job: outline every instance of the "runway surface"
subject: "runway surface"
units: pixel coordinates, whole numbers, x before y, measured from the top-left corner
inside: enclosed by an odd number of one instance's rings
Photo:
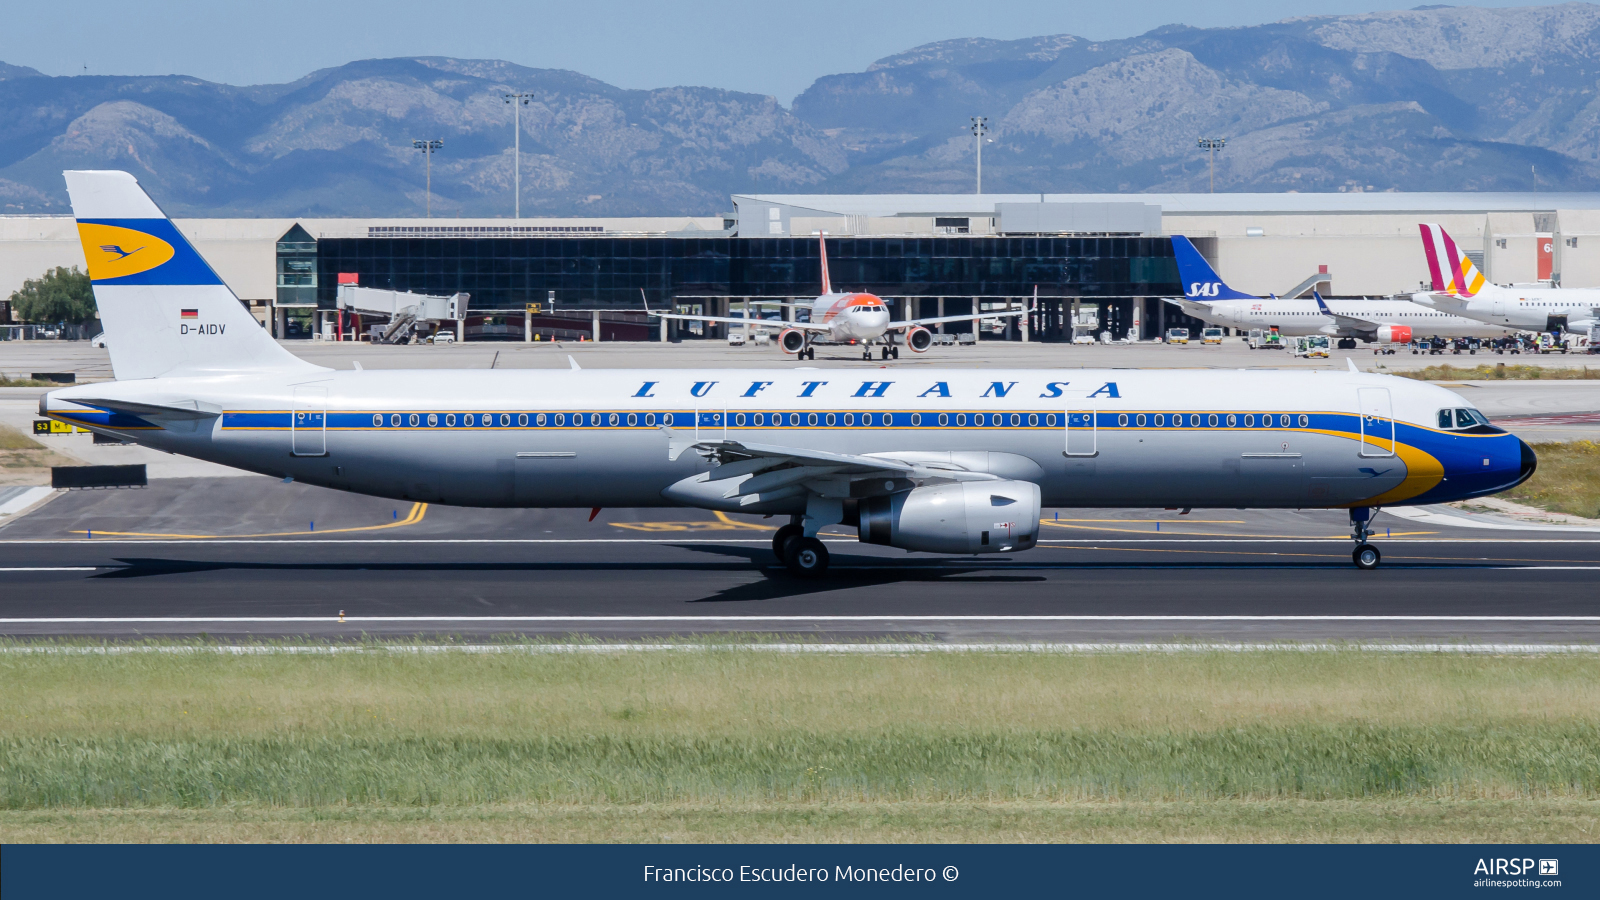
[[[796,580],[778,567],[768,545],[778,521],[678,509],[604,510],[592,524],[580,510],[470,510],[383,501],[259,478],[158,480],[148,490],[64,493],[0,529],[0,635],[207,635],[220,637],[505,634],[622,638],[752,631],[832,640],[905,635],[941,641],[1391,640],[1600,643],[1600,530],[1505,528],[1495,519],[1435,510],[1413,519],[1382,515],[1376,522],[1385,565],[1373,573],[1353,569],[1345,516],[1337,511],[1047,510],[1042,546],[1026,553],[970,558],[907,553],[856,543],[852,529],[830,529],[834,569],[820,581]]]

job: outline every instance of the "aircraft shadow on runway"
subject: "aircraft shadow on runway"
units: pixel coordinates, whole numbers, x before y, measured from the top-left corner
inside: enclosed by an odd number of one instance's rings
[[[837,591],[878,588],[910,583],[957,585],[974,589],[1046,582],[1050,578],[1039,569],[1064,572],[1185,570],[1208,571],[1315,569],[1367,580],[1372,578],[1342,562],[1266,561],[1142,561],[1135,562],[1018,560],[1002,555],[975,560],[971,557],[891,557],[833,552],[834,566],[818,579],[798,578],[785,570],[766,547],[684,542],[668,545],[712,557],[696,561],[622,562],[267,562],[136,557],[115,559],[122,567],[89,576],[95,581],[232,571],[287,574],[316,572],[473,573],[654,572],[667,576],[727,575],[739,578],[735,584],[702,586],[703,595],[680,601],[686,603],[743,603],[800,598]],[[1449,563],[1391,564],[1389,570],[1503,568],[1504,564],[1463,560]]]
[[[1044,575],[994,575],[995,564],[1009,562],[1009,557],[972,564],[963,559],[958,566],[940,559],[892,560],[836,554],[837,567],[818,579],[803,579],[789,574],[766,549],[684,544],[677,547],[732,558],[726,561],[629,563],[623,562],[494,562],[472,563],[298,562],[263,562],[132,557],[115,559],[123,567],[89,576],[97,581],[229,571],[280,572],[530,572],[590,571],[599,572],[644,571],[692,573],[752,573],[761,576],[758,580],[725,588],[691,602],[742,602],[790,598],[843,589],[884,586],[911,581],[959,582],[965,584],[1005,584],[1046,582]],[[852,561],[872,567],[851,568]]]

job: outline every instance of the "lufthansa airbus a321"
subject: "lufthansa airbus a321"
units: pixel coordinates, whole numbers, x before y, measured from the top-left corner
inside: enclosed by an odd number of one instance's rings
[[[43,415],[158,449],[343,491],[468,507],[683,507],[789,517],[772,542],[775,554],[797,575],[817,576],[830,564],[818,530],[839,523],[856,527],[861,542],[940,554],[1012,553],[1036,545],[1041,507],[1193,507],[1348,508],[1358,567],[1376,568],[1380,552],[1368,542],[1371,512],[1381,507],[1445,502],[1502,492],[1530,476],[1537,462],[1526,444],[1491,424],[1460,395],[1428,383],[1350,371],[998,369],[753,369],[333,371],[298,359],[273,341],[131,176],[121,171],[73,171],[66,177],[117,380],[54,390],[40,400]],[[119,258],[107,245],[147,247],[145,252]]]

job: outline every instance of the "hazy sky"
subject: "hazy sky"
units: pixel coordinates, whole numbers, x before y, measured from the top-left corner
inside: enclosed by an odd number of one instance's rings
[[[927,42],[960,37],[1016,38],[1065,32],[1096,39],[1129,37],[1172,22],[1205,27],[1259,24],[1292,16],[1342,14],[1397,8],[1400,4],[1351,0],[1247,0],[1202,4],[1187,0],[1128,0],[1094,3],[1053,0],[789,0],[563,0],[557,3],[495,0],[344,2],[337,0],[115,0],[39,0],[8,4],[0,25],[0,60],[57,75],[88,74],[184,74],[231,84],[284,83],[320,69],[363,58],[428,55],[503,59],[527,66],[572,69],[624,88],[703,85],[775,95],[786,104],[820,75],[861,70],[877,59]],[[1507,0],[1482,6],[1548,5]]]

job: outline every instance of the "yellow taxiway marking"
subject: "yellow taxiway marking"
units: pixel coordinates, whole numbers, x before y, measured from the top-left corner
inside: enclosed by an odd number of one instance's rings
[[[1069,524],[1065,521],[1041,520],[1041,524],[1062,528],[1100,532],[1109,532],[1145,535],[1154,535],[1158,532],[1132,529],[1096,527]],[[1255,534],[1199,532],[1182,531],[1169,533],[1176,537],[1214,536],[1219,537],[1277,539],[1296,539],[1292,536]],[[1418,531],[1414,532],[1386,532],[1384,538],[1438,534],[1438,531]],[[1322,536],[1301,536],[1301,539],[1313,540],[1322,539],[1339,539],[1350,538],[1348,534]],[[1111,521],[1129,521],[1127,520],[1107,520]],[[1169,532],[1160,532],[1163,536]],[[1171,524],[1184,524],[1180,522]]]
[[[715,520],[642,522],[628,523],[612,522],[612,526],[631,530],[657,533],[664,532],[691,532],[757,530],[766,531],[775,530],[776,526],[743,522],[731,519],[725,512],[714,511]]]
[[[310,533],[315,535],[371,531],[408,526],[420,522],[425,515],[428,504],[419,502],[414,503],[407,516],[397,521],[375,525],[328,529],[321,532],[302,531],[239,535],[214,535],[124,532],[92,530],[76,530],[68,533],[86,535],[100,534],[109,537],[136,537],[178,539],[229,539],[279,537],[303,537]]]

